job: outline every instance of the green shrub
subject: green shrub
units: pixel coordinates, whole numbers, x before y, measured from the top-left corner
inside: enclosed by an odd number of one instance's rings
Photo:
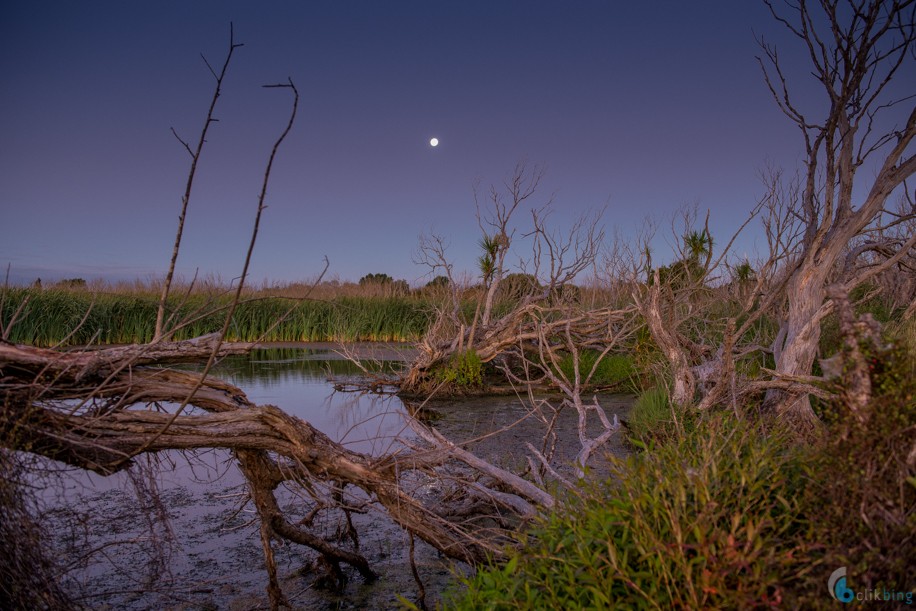
[[[905,360],[901,365],[908,371],[911,377],[916,378],[916,315],[911,315],[907,318],[898,320],[886,326],[885,329],[894,344],[898,346],[903,352],[902,358]]]
[[[894,312],[888,300],[880,294],[868,295],[875,288],[870,285],[862,285],[851,291],[849,297],[854,306],[856,317],[867,313],[872,315],[875,320],[883,324],[892,320]],[[837,314],[833,312],[824,318],[821,324],[821,336],[819,342],[820,353],[829,356],[841,349],[842,341]]]
[[[810,519],[820,525],[820,537],[827,546],[824,564],[834,568],[847,566],[849,587],[908,591],[914,587],[913,569],[916,565],[916,468],[911,455],[916,439],[916,381],[912,356],[902,345],[878,351],[862,346],[869,366],[873,397],[863,412],[853,413],[842,399],[827,404],[825,412],[829,433],[810,461],[819,476],[813,479],[810,492],[814,500]]]
[[[467,581],[467,591],[453,596],[445,606],[457,609],[742,608],[779,605],[810,566],[817,545],[807,542],[810,525],[800,518],[805,483],[800,459],[778,436],[765,436],[747,424],[725,415],[704,420],[682,438],[658,445],[627,460],[615,462],[612,480],[584,492],[535,528],[525,548],[504,565],[485,569]]]

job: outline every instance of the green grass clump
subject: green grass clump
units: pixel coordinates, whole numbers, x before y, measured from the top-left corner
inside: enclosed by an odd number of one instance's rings
[[[662,438],[676,433],[677,415],[674,411],[675,407],[670,404],[667,390],[662,386],[657,386],[644,391],[638,395],[627,418],[628,429],[631,440],[641,443],[648,441],[653,438]]]
[[[809,525],[799,517],[805,483],[800,460],[780,438],[765,436],[749,425],[726,415],[708,419],[681,439],[654,446],[636,456],[616,463],[611,480],[586,492],[549,517],[531,533],[530,542],[505,565],[482,570],[467,582],[467,592],[451,600],[447,608],[462,609],[727,608],[763,607],[780,603],[801,570],[809,568],[814,547],[804,543]]]
[[[446,386],[452,391],[463,391],[483,388],[483,372],[484,366],[480,358],[474,350],[468,350],[452,356],[448,363],[435,370],[434,377],[437,383]]]
[[[589,387],[612,387],[623,386],[628,390],[633,390],[637,372],[634,359],[628,355],[620,354],[609,354],[598,360],[602,353],[592,350],[582,350],[579,354],[579,369],[582,382],[595,369],[589,381]],[[572,354],[566,354],[558,364],[559,371],[569,380],[574,379],[574,366]]]

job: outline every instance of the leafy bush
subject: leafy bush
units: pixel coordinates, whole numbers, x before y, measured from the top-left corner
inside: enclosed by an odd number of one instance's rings
[[[807,542],[810,526],[800,517],[805,483],[799,457],[777,436],[765,436],[751,426],[728,416],[718,416],[705,420],[683,438],[653,447],[626,461],[615,462],[612,480],[587,491],[550,516],[531,533],[530,542],[504,566],[482,570],[467,582],[467,591],[451,599],[447,606],[457,609],[702,608],[740,608],[779,605],[811,564],[816,545]]]
[[[841,399],[830,404],[824,409],[830,433],[812,461],[820,476],[813,481],[812,492],[818,502],[811,518],[821,525],[822,538],[828,547],[825,563],[832,567],[847,566],[849,583],[860,589],[908,590],[913,587],[913,569],[916,565],[916,468],[912,454],[916,437],[916,379],[912,355],[902,346],[876,351],[863,347],[869,364],[872,398],[864,413],[853,413]]]

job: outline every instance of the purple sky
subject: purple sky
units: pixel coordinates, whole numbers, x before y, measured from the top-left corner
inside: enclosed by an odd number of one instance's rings
[[[789,44],[762,4],[754,1],[558,2],[231,2],[227,1],[87,2],[7,0],[0,11],[0,259],[15,282],[64,277],[147,278],[165,273],[190,159],[169,129],[195,141],[212,92],[213,80],[199,55],[221,65],[232,20],[240,48],[230,68],[193,193],[179,268],[182,275],[213,275],[227,281],[239,275],[269,148],[285,124],[290,101],[286,92],[259,87],[292,78],[301,91],[300,115],[276,162],[250,280],[299,281],[315,276],[328,256],[331,277],[353,280],[375,271],[420,284],[425,270],[411,263],[419,233],[432,230],[447,236],[458,269],[473,269],[478,234],[471,186],[501,181],[523,157],[548,169],[537,203],[555,195],[555,223],[562,227],[582,212],[607,205],[607,230],[630,236],[650,214],[664,226],[677,207],[693,203],[712,211],[712,233],[724,243],[764,191],[759,175],[767,163],[793,168],[802,152],[799,134],[772,102],[756,62],[755,33]],[[754,251],[754,232],[738,245],[739,254]]]

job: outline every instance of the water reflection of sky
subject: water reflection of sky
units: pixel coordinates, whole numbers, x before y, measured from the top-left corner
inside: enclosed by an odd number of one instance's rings
[[[347,380],[362,374],[357,366],[326,351],[288,348],[255,350],[249,355],[229,357],[216,366],[213,374],[241,387],[254,403],[275,405],[290,414],[305,420],[332,438],[354,451],[376,454],[389,450],[396,436],[405,432],[406,426],[402,415],[404,407],[400,399],[392,395],[376,395],[335,391],[331,380]]]
[[[326,349],[302,348],[272,348],[255,350],[249,354],[228,357],[217,364],[210,374],[239,386],[253,402],[259,405],[270,404],[308,422],[352,451],[377,455],[390,451],[396,442],[395,438],[402,433],[409,435],[403,416],[404,407],[400,399],[392,395],[377,395],[335,391],[331,379],[351,379],[363,373],[357,366]],[[222,449],[199,449],[192,451],[171,451],[135,457],[134,462],[138,464],[155,463],[159,486],[167,487],[201,484],[217,484],[224,487],[241,485],[243,481],[229,453]],[[122,474],[108,477],[77,469],[67,469],[56,474],[64,476],[48,492],[51,496],[62,489],[69,495],[87,491],[128,490],[130,485]],[[184,370],[202,370],[202,363],[175,366]],[[382,368],[394,366],[392,362],[373,365]],[[163,404],[164,409],[174,409],[177,405]]]

